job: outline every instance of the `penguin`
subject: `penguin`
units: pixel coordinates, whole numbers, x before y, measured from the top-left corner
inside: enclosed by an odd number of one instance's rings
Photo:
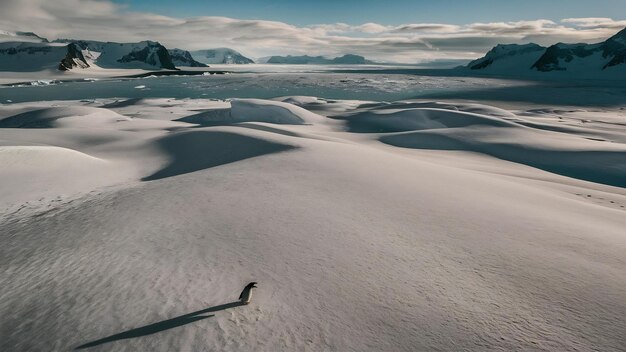
[[[252,289],[258,287],[256,286],[257,282],[251,282],[245,286],[239,297],[239,299],[242,304],[249,304],[251,300],[252,293]]]

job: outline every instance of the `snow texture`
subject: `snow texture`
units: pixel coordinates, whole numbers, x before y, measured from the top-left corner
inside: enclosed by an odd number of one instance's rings
[[[329,100],[315,97],[289,96],[273,100],[129,99],[101,99],[0,104],[0,271],[0,351],[65,351],[77,348],[98,351],[233,351],[354,350],[417,351],[430,350],[621,351],[626,344],[626,236],[626,161],[626,116],[619,106],[576,108],[561,106],[528,107],[476,102],[413,100],[390,102]],[[258,281],[251,304],[243,306],[236,300],[244,285]]]

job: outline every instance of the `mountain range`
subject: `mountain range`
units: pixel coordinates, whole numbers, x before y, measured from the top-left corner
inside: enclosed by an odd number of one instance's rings
[[[124,43],[63,39],[55,40],[51,42],[33,33],[0,31],[0,71],[32,72],[57,69],[63,71],[78,69],[94,68],[143,69],[149,70],[160,69],[176,69],[169,51],[160,43],[152,41],[143,41],[135,43]]]
[[[314,64],[322,65],[331,64],[348,64],[352,65],[373,64],[375,63],[366,59],[362,56],[351,54],[347,54],[340,57],[336,57],[331,59],[321,56],[310,56],[306,55],[300,56],[272,56],[266,59],[266,63],[271,64],[301,64],[299,65]]]
[[[500,74],[519,74],[557,72],[566,72],[571,74],[597,76],[612,75],[616,73],[626,74],[626,28],[619,32],[605,41],[593,44],[579,43],[574,44],[558,43],[549,47],[545,47],[532,43],[521,45],[516,44],[498,45],[492,49],[484,56],[467,64],[466,69],[482,72]]]
[[[129,68],[152,69],[156,68],[165,69],[176,69],[169,52],[164,46],[157,42],[151,41],[145,41],[134,43],[123,43],[76,40],[62,40],[56,40],[52,43],[67,44],[67,54],[59,66],[59,70],[70,70],[74,68],[84,68],[92,66],[96,66],[102,68]]]
[[[186,67],[208,67],[207,63],[242,64],[254,62],[236,51],[228,48],[211,49],[194,52],[193,56],[189,51],[178,49],[168,49],[156,41],[144,41],[133,43],[106,42],[86,40],[62,39],[51,41],[30,32],[18,32],[0,31],[0,71],[29,72],[57,69],[63,71],[92,68],[113,69],[133,69],[156,70],[164,69],[175,70],[177,66]]]
[[[12,32],[0,30],[0,71],[33,72],[44,70],[57,69],[62,71],[92,68],[103,68],[159,70],[164,69],[174,70],[177,66],[190,67],[205,67],[209,64],[252,64],[253,60],[232,49],[226,48],[199,50],[191,52],[180,49],[168,49],[158,42],[149,40],[133,43],[125,43],[64,39],[50,41],[31,32]],[[558,72],[562,75],[590,78],[626,77],[626,29],[624,29],[603,42],[592,44],[581,43],[571,44],[560,43],[547,47],[532,43],[524,44],[501,44],[494,47],[482,57],[472,61],[461,69],[477,73],[496,74],[515,76],[540,75],[551,72]],[[358,55],[348,54],[339,57],[329,58],[322,56],[273,56],[258,60],[259,62],[271,64],[334,64],[357,65],[376,63]]]

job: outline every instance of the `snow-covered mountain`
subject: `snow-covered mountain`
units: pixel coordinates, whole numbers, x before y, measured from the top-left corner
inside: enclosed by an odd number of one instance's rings
[[[58,67],[59,70],[63,71],[67,71],[71,70],[75,68],[82,68],[82,69],[90,67],[88,60],[92,57],[88,56],[86,58],[82,48],[79,44],[75,43],[69,43],[67,46],[67,52],[65,58],[62,59]]]
[[[5,42],[0,44],[0,71],[25,72],[32,72],[46,70],[54,70],[58,68],[62,60],[66,59],[69,51],[68,44],[54,43],[16,42]]]
[[[192,67],[207,67],[207,65],[203,63],[197,61],[192,57],[191,52],[180,49],[168,49],[171,59],[175,66]]]
[[[488,73],[518,75],[539,74],[547,72],[561,72],[575,74],[579,77],[614,77],[617,73],[618,77],[626,77],[626,28],[602,43],[590,44],[583,43],[571,44],[559,43],[546,48],[533,43],[522,45],[513,44],[496,46],[483,57],[469,63],[465,68]]]
[[[588,68],[605,70],[605,69],[626,63],[626,29],[624,29],[604,42],[590,45],[585,43],[573,44],[569,44],[559,43],[548,48],[538,61],[534,63],[532,67],[539,71],[564,71]]]
[[[336,57],[331,59],[320,56],[310,56],[306,55],[300,56],[271,56],[268,60],[267,58],[267,63],[272,64],[343,64],[369,64],[374,63],[366,59],[362,56],[350,54],[347,54],[340,57]]]
[[[168,50],[158,42],[150,41],[144,41],[136,43],[127,43],[105,42],[80,40],[76,41],[72,40],[56,40],[55,43],[62,43],[75,44],[79,46],[87,64],[97,66],[103,68],[135,68],[152,70],[155,69],[176,69]]]
[[[0,42],[0,71],[32,72],[36,71],[57,69],[63,71],[77,69],[85,69],[91,67],[108,69],[112,68],[121,69],[144,69],[148,70],[163,69],[176,69],[168,50],[158,42],[146,41],[135,43],[120,43],[62,39],[51,42],[32,33],[14,32],[4,32],[0,33],[3,38],[14,38],[18,40]]]
[[[48,41],[47,39],[39,36],[34,33],[30,32],[15,32],[0,30],[0,42],[22,42],[43,43],[47,43]]]
[[[511,44],[502,44],[498,45],[492,49],[483,57],[470,62],[467,67],[473,70],[478,70],[487,69],[491,71],[507,71],[521,67],[529,67],[542,56],[546,48],[533,43],[523,45]]]
[[[253,60],[244,56],[240,53],[232,49],[228,48],[219,48],[215,49],[211,49],[194,51],[190,52],[194,59],[202,63],[209,64],[251,64],[255,62]]]

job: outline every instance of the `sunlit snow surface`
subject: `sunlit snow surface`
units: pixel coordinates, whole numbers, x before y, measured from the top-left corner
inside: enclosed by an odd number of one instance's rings
[[[623,351],[626,341],[626,99],[623,82],[540,82],[359,71],[327,72],[279,67],[285,72],[267,72],[250,66],[232,74],[182,77],[84,81],[95,76],[31,77],[40,86],[0,87],[0,351],[316,351]],[[233,303],[250,280],[259,283],[250,306]]]

